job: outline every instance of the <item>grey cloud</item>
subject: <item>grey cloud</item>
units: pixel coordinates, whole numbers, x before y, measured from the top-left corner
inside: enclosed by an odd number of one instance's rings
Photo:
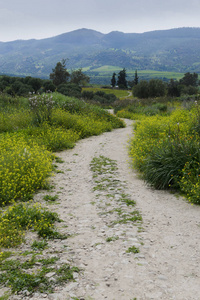
[[[36,0],[32,1],[22,0],[0,0],[0,23],[1,29],[0,36],[0,40],[12,40],[20,38],[43,38],[59,34],[84,27],[100,31],[106,33],[115,30],[127,32],[142,32],[152,30],[189,26],[200,27],[200,0],[163,0],[100,0],[89,0],[85,1],[81,0],[58,0],[54,1],[44,0]]]

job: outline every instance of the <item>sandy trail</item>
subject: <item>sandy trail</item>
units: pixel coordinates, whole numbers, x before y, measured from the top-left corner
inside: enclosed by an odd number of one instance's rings
[[[50,207],[55,210],[68,226],[67,228],[61,226],[60,230],[72,234],[70,238],[61,242],[52,242],[52,249],[59,252],[62,261],[69,261],[83,270],[80,274],[75,274],[76,281],[59,288],[54,294],[46,295],[46,299],[73,299],[100,300],[104,299],[113,300],[138,300],[155,299],[200,300],[200,207],[190,205],[182,198],[163,191],[156,191],[149,188],[136,175],[129,165],[128,160],[127,142],[132,133],[132,121],[126,120],[127,127],[80,141],[74,149],[57,153],[65,161],[59,167],[64,173],[57,174],[53,179],[56,187],[55,194],[59,193],[59,204]],[[104,192],[93,191],[94,181],[90,167],[93,158],[101,155],[117,161],[118,169],[116,177],[126,193],[130,195],[131,199],[136,201],[136,207],[143,217],[142,230],[130,222],[109,227],[110,218],[114,218],[110,213],[104,213],[107,205],[120,207],[115,198],[108,204]],[[126,253],[127,249],[134,245],[140,249],[140,253]],[[117,237],[115,241],[109,242],[105,241],[109,237]],[[120,209],[126,209],[122,203]]]

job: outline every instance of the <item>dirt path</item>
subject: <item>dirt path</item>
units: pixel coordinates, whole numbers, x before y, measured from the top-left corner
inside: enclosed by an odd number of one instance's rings
[[[68,261],[72,264],[81,268],[83,272],[75,274],[76,281],[57,289],[56,293],[49,295],[45,295],[46,299],[71,299],[100,300],[104,299],[113,300],[138,300],[155,299],[200,300],[200,207],[191,205],[167,192],[151,190],[140,180],[136,176],[128,164],[127,141],[132,132],[131,121],[127,121],[127,127],[109,132],[97,137],[93,137],[80,141],[74,149],[62,152],[57,155],[65,161],[59,167],[64,173],[57,174],[54,179],[56,186],[55,194],[59,195],[59,205],[52,206],[58,213],[68,227],[64,227],[62,222],[60,229],[63,233],[67,231],[72,235],[69,239],[52,243],[52,251],[58,251],[62,261]],[[102,155],[117,162],[118,170],[112,174],[110,187],[106,190],[93,190],[96,185],[90,166],[92,159]],[[130,214],[132,207],[127,207],[124,203],[119,201],[122,194],[126,194],[129,200],[135,200],[137,204],[134,208],[140,211],[144,222],[140,225],[132,222],[122,223],[117,222],[110,226],[112,221],[117,220],[121,212]],[[128,253],[127,250],[133,246],[141,251],[138,253]],[[100,177],[100,184],[104,177]]]

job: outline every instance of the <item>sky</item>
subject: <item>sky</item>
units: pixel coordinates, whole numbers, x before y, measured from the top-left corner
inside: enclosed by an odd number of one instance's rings
[[[108,33],[112,31],[121,31],[127,33],[140,33],[155,30],[162,30],[183,27],[200,27],[200,0],[105,0],[16,0],[0,0],[0,41],[11,41],[21,39],[39,39],[51,37],[78,29],[85,28],[92,29],[104,33]]]

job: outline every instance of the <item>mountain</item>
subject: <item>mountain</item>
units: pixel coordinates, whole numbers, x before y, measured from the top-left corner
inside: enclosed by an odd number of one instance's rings
[[[64,58],[67,58],[67,69],[86,68],[87,72],[91,72],[96,69],[102,66],[114,66],[121,68],[144,70],[149,70],[183,72],[195,72],[200,73],[200,28],[176,28],[178,29],[162,30],[140,33],[126,33],[115,31],[105,34],[89,29],[81,29],[59,35],[54,37],[38,40],[34,39],[28,40],[19,40],[8,42],[0,42],[0,73],[10,74],[20,76],[27,76],[47,78],[57,62]]]

